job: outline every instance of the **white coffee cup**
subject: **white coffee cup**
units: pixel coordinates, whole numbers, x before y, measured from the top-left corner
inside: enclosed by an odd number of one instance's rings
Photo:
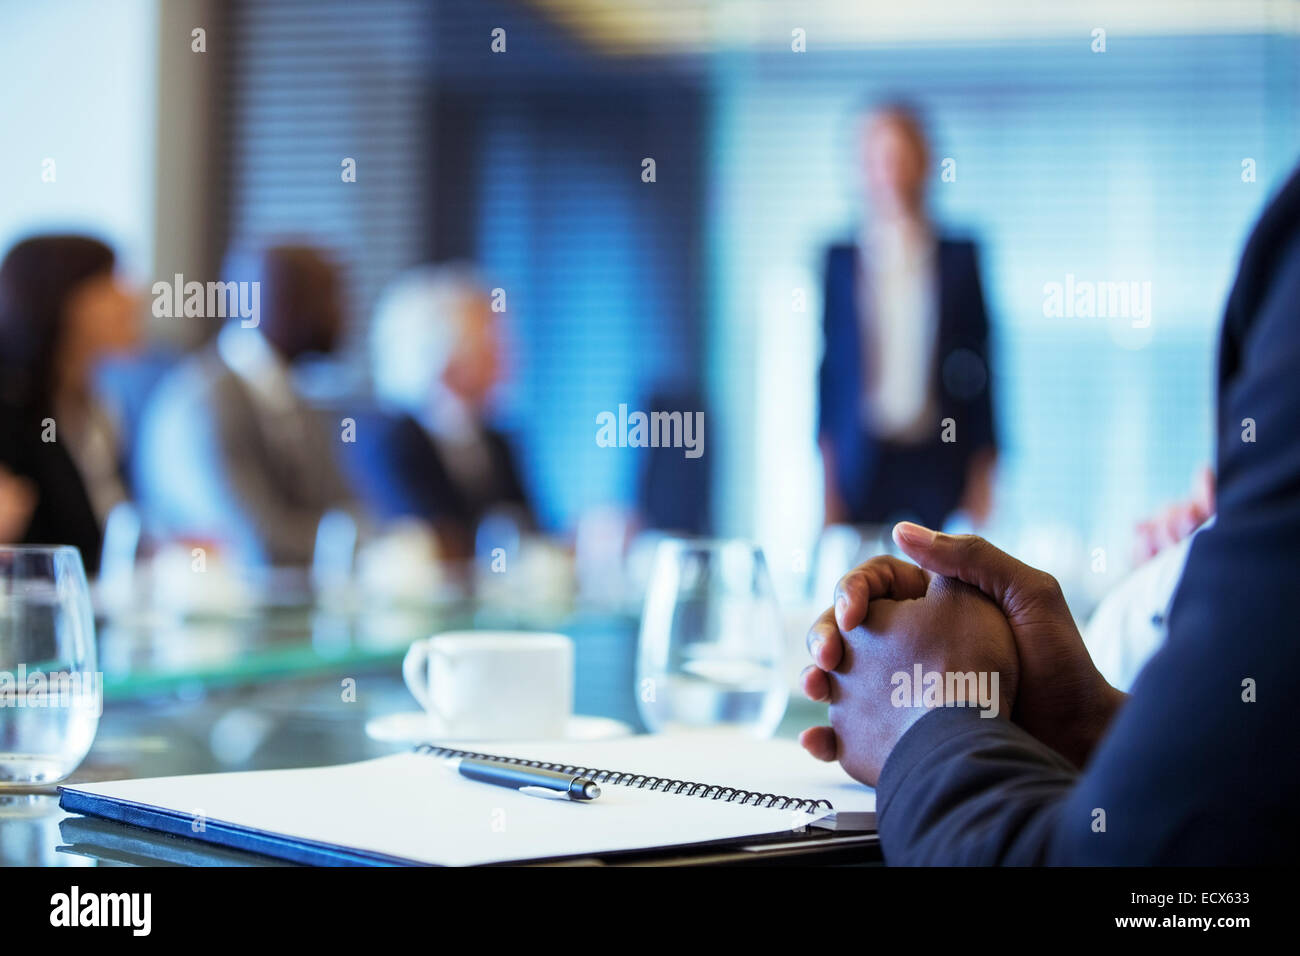
[[[428,714],[430,737],[446,739],[546,739],[563,737],[573,708],[574,647],[571,639],[561,634],[513,631],[459,631],[440,634],[418,641],[409,648],[403,663],[403,676],[407,687]]]

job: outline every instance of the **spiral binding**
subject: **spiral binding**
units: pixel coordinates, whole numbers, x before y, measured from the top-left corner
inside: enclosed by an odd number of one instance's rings
[[[769,808],[807,810],[834,810],[833,805],[825,799],[799,798],[688,781],[632,773],[488,754],[444,747],[426,743],[416,746],[416,752],[444,759],[463,758],[482,760],[527,767],[586,777],[600,784],[611,784],[717,800],[732,803]]]

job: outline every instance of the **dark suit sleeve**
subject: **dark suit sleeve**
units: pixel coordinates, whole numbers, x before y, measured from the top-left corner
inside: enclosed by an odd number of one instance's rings
[[[944,708],[929,713],[906,733],[887,761],[878,786],[879,827],[887,861],[892,864],[990,865],[996,863],[1044,863],[1046,848],[1066,797],[1078,773],[1060,756],[1005,719],[982,718],[972,709]]]
[[[21,453],[19,418],[17,411],[0,400],[0,466],[18,474],[25,470],[25,465]],[[0,367],[0,373],[4,369]]]
[[[516,506],[530,527],[537,527],[537,519],[527,491],[513,446],[505,434],[494,429],[486,429],[486,435],[491,447],[494,464],[499,469],[500,477],[502,502]]]
[[[966,295],[969,311],[969,323],[966,329],[964,346],[977,356],[983,371],[983,384],[972,400],[968,413],[970,435],[974,449],[996,448],[997,440],[993,404],[993,368],[990,338],[990,324],[982,287],[977,248],[973,242],[967,246],[967,262]]]
[[[837,346],[835,329],[838,312],[842,307],[838,299],[839,283],[835,274],[837,254],[833,246],[827,252],[824,263],[822,308],[823,351],[819,369],[817,434],[819,438],[828,434],[832,426],[831,419],[835,412],[836,392],[832,366],[834,351]]]
[[[1216,864],[1292,862],[1300,844],[1295,808],[1300,795],[1295,747],[1298,720],[1288,685],[1300,666],[1295,577],[1300,525],[1300,427],[1300,333],[1293,304],[1300,300],[1300,242],[1292,237],[1268,257],[1278,264],[1245,318],[1229,316],[1224,347],[1237,366],[1221,385],[1218,518],[1194,540],[1171,612],[1167,642],[1141,673],[1124,708],[1080,777],[1017,728],[1001,719],[981,719],[972,711],[937,711],[910,728],[885,765],[879,787],[881,839],[887,861],[898,863]]]
[[[372,442],[375,458],[366,462],[367,476],[375,492],[380,511],[386,517],[413,517],[432,522],[463,518],[463,508],[428,433],[409,415],[403,414],[394,418],[378,415],[373,417],[379,440]]]
[[[87,573],[92,575],[98,572],[102,547],[102,530],[90,502],[83,479],[65,445],[55,441],[43,442],[44,415],[0,400],[0,468],[31,483],[36,493],[35,506],[24,530],[13,543],[73,545],[79,550]]]

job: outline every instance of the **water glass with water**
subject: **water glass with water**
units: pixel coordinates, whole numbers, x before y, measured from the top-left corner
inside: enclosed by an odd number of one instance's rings
[[[759,736],[771,736],[781,721],[789,698],[782,670],[783,645],[782,620],[763,550],[745,541],[706,541],[668,537],[659,544],[653,564],[642,617],[638,646],[637,702],[643,721],[655,732],[695,728],[727,728]]]
[[[0,788],[41,786],[57,782],[75,770],[92,746],[102,708],[102,676],[97,669],[93,614],[84,570],[78,549],[66,546],[0,547]]]

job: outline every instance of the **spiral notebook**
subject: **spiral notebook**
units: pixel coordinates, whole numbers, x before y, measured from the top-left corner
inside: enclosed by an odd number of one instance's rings
[[[803,840],[818,828],[874,830],[874,792],[850,780],[836,765],[818,764],[791,742],[738,739],[733,735],[701,734],[682,737],[640,737],[598,742],[525,742],[494,744],[490,752],[453,744],[426,744],[410,752],[333,767],[197,775],[62,786],[61,805],[68,810],[301,863],[325,865],[461,865],[552,860],[672,847],[727,843],[784,834]],[[463,778],[448,768],[449,759],[463,755],[584,774],[603,784],[601,798],[589,803],[543,800]],[[600,768],[639,767],[635,772]]]

